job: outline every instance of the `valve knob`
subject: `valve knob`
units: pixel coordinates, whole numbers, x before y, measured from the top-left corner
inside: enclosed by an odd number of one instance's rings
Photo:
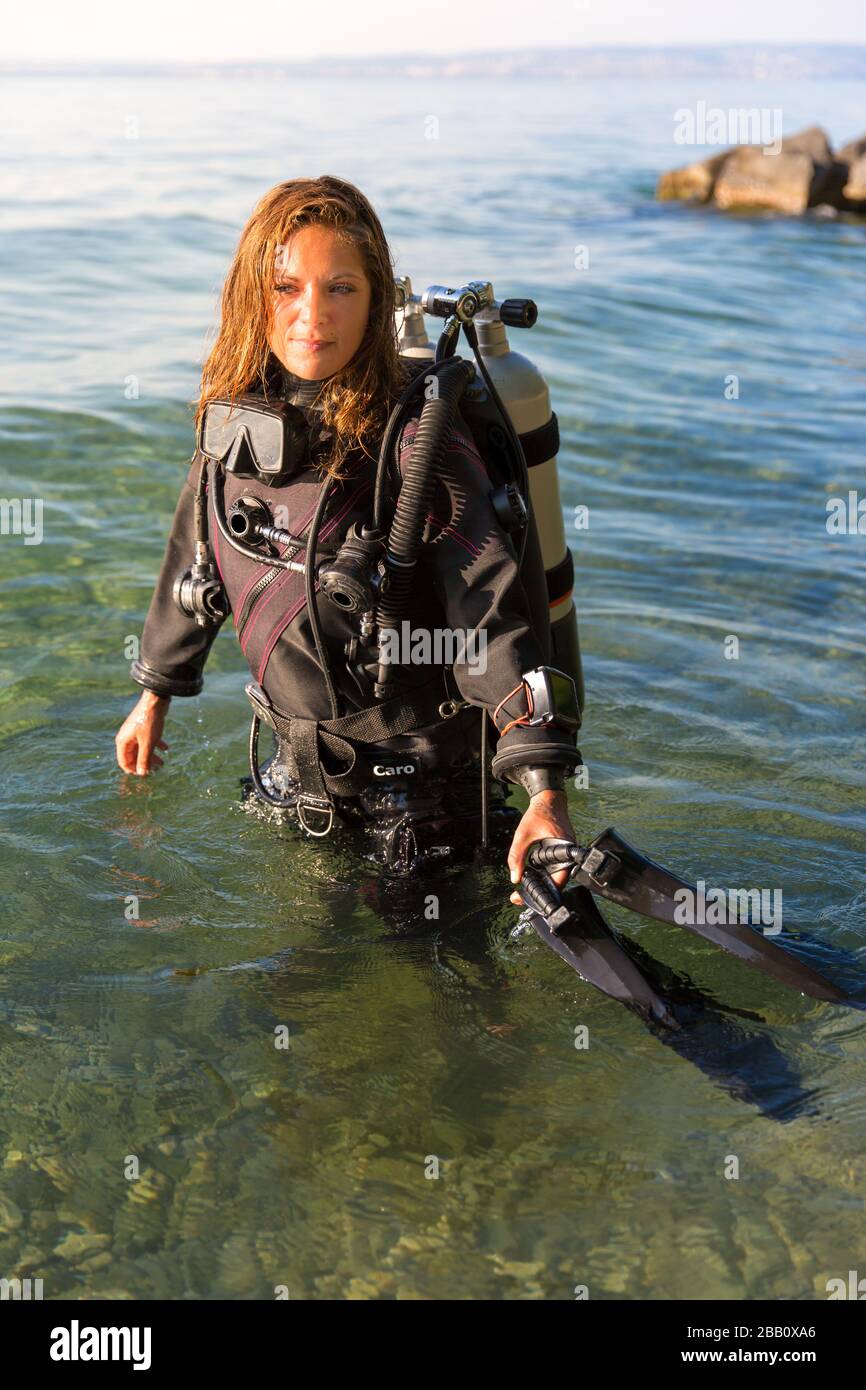
[[[531,328],[536,323],[538,316],[537,304],[530,299],[508,299],[501,303],[499,309],[499,315],[501,322],[507,326],[517,328]]]

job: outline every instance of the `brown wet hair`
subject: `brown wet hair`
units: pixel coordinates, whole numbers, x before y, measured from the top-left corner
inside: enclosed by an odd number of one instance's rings
[[[332,450],[323,465],[324,471],[339,477],[348,452],[357,449],[374,458],[391,409],[409,377],[398,355],[394,317],[395,307],[394,262],[380,222],[368,199],[352,184],[327,174],[318,178],[290,180],[276,185],[259,201],[242,232],[221,293],[221,320],[217,338],[204,364],[194,422],[198,428],[206,405],[212,398],[232,398],[253,390],[280,397],[282,386],[280,363],[268,345],[270,305],[278,251],[300,228],[318,224],[332,229],[360,252],[371,290],[369,321],[360,346],[347,366],[324,381],[317,400],[322,412],[322,424],[333,432]]]

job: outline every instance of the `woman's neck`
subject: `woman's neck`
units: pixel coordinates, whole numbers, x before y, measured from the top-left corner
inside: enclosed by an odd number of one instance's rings
[[[281,364],[284,392],[284,398],[288,403],[296,405],[305,410],[310,409],[322,385],[321,381],[304,379],[298,376]]]

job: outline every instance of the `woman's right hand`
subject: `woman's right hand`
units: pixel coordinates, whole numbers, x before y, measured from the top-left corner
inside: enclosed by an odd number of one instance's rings
[[[167,751],[169,746],[161,737],[171,697],[159,695],[149,690],[144,690],[136,705],[123,723],[115,739],[117,761],[123,771],[141,776],[146,775],[154,768],[163,766],[163,760],[155,752],[156,747]]]

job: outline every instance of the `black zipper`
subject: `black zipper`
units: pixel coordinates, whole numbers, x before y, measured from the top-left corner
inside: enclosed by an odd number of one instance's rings
[[[240,641],[250,619],[253,608],[261,596],[280,574],[287,572],[277,567],[269,567],[268,571],[259,578],[249,592],[245,601],[238,620],[237,629],[238,640]],[[282,557],[288,559],[294,559],[303,547],[299,546],[290,546]]]
[[[237,636],[240,641],[251,617],[252,610],[262,595],[279,574],[286,572],[280,568],[270,566],[268,572],[257,580],[248,594],[240,614],[237,625]],[[301,544],[288,547],[282,558],[287,559],[294,559],[300,551],[304,549],[306,533],[309,527],[309,522],[299,538]]]

